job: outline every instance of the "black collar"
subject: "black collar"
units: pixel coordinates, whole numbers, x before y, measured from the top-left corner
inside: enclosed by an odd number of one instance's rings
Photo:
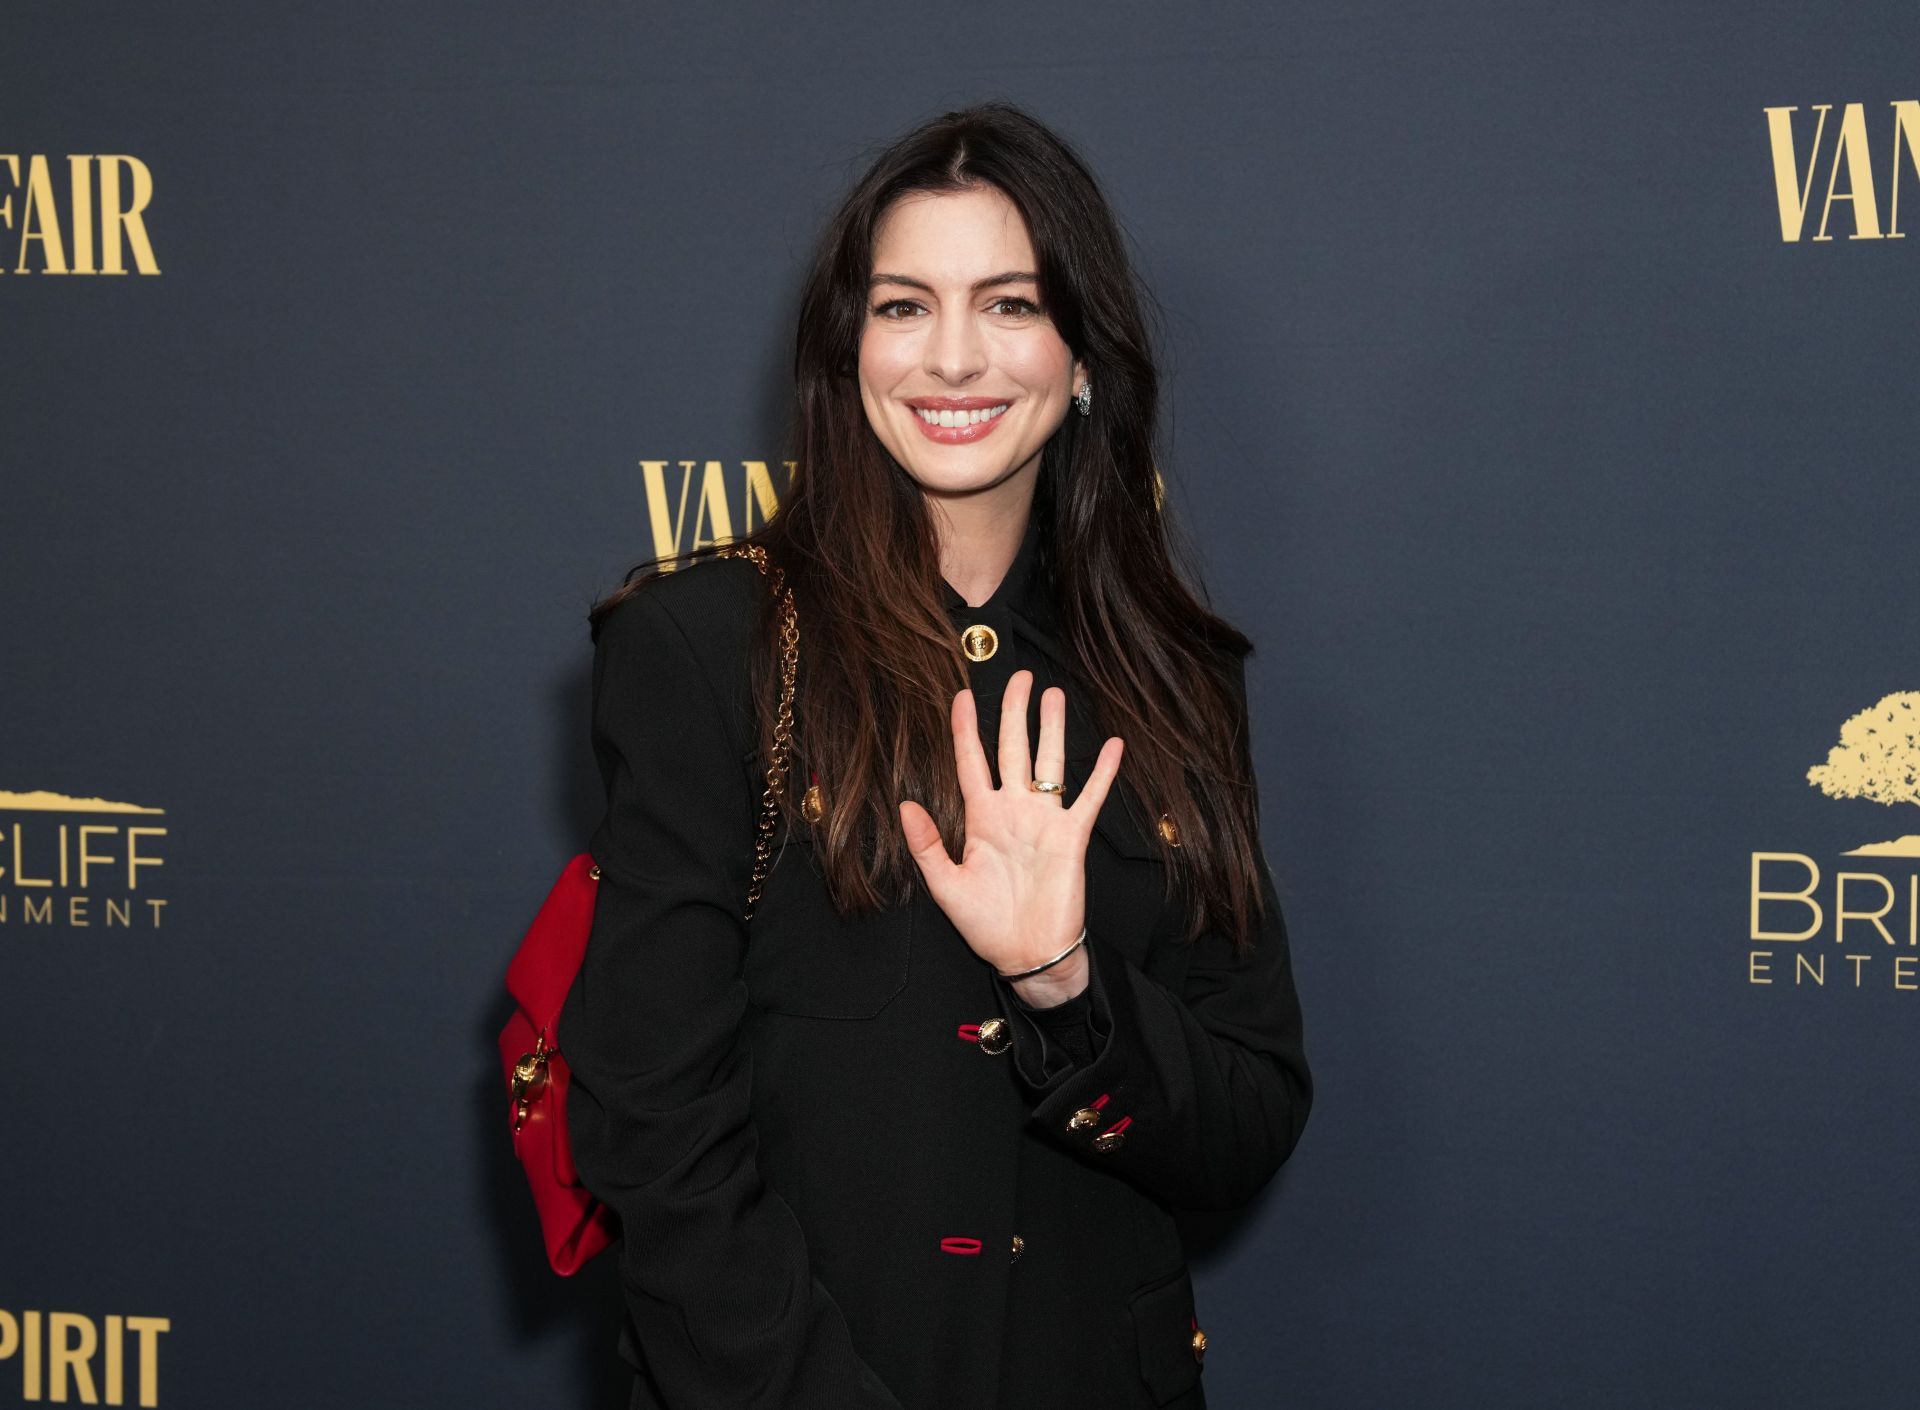
[[[962,595],[942,579],[941,594],[951,622],[959,629],[982,621],[998,630],[1012,630],[1053,659],[1057,666],[1065,671],[1073,666],[1063,642],[1063,630],[1051,574],[1041,565],[1041,528],[1038,515],[1030,515],[1022,541],[1005,575],[985,603],[970,607]]]

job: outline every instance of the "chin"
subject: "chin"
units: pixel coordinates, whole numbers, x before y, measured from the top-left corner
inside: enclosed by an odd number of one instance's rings
[[[923,466],[915,466],[902,462],[908,473],[923,491],[952,495],[964,494],[989,488],[1005,479],[1009,472],[1008,467],[998,464],[988,467],[973,467],[957,470],[950,468],[933,470]]]

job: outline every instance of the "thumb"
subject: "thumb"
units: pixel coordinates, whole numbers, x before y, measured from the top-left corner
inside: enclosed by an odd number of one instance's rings
[[[930,890],[937,896],[943,893],[949,880],[959,869],[949,856],[937,825],[923,806],[913,800],[903,800],[899,806],[899,814],[907,847],[926,880]]]

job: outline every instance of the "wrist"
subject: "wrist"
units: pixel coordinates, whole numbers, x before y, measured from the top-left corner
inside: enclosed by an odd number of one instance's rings
[[[1023,1004],[1032,1009],[1053,1008],[1078,996],[1087,988],[1090,978],[1090,967],[1085,948],[1083,944],[1064,960],[1040,974],[1025,979],[1010,981],[1010,986]]]
[[[1022,980],[1052,971],[1081,950],[1087,939],[1087,930],[1083,924],[1079,934],[1073,942],[1047,959],[1029,967],[1010,971],[996,970],[1000,978],[1010,981]]]

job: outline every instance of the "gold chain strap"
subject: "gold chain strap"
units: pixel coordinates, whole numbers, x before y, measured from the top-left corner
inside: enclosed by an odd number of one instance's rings
[[[770,563],[764,548],[757,543],[723,546],[715,557],[745,557],[751,559],[767,579],[781,607],[781,694],[755,840],[755,859],[744,919],[750,920],[760,897],[770,863],[779,797],[784,793],[790,752],[799,634],[796,608],[782,568]]]

